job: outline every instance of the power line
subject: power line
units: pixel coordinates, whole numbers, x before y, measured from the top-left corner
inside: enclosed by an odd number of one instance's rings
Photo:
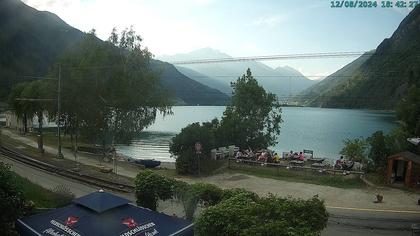
[[[369,56],[374,54],[374,52],[364,51],[358,51],[354,52],[341,52],[319,53],[312,53],[292,54],[274,55],[260,56],[238,57],[223,58],[211,59],[185,60],[179,61],[169,61],[167,62],[175,65],[192,64],[215,63],[231,62],[250,61],[276,60],[299,59],[305,59],[328,58],[337,58],[350,57],[365,56]]]

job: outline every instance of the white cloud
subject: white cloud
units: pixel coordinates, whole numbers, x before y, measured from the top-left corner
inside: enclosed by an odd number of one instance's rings
[[[212,4],[217,1],[215,0],[193,0],[194,3],[198,5],[204,5],[204,6]]]

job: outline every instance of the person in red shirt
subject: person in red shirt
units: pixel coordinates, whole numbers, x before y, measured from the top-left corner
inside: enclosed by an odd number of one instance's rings
[[[305,156],[304,156],[303,152],[300,152],[299,156],[298,157],[299,162],[300,161],[304,161],[305,160]]]

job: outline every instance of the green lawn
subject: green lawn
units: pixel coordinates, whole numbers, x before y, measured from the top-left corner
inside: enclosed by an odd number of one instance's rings
[[[21,186],[26,200],[30,200],[34,202],[37,208],[55,208],[60,207],[66,205],[71,202],[64,199],[61,194],[54,193],[53,191],[46,189],[38,185],[31,182],[27,179],[15,174],[16,184]]]
[[[57,132],[54,130],[49,130],[43,131],[43,141],[45,145],[52,146],[57,146],[58,141]],[[62,133],[61,139],[62,147],[65,148],[72,148],[74,144],[72,144],[70,135],[63,135]],[[88,146],[90,147],[94,145],[90,144],[87,144],[87,142],[81,138],[79,136],[78,141],[78,145],[81,146]],[[33,139],[31,140],[37,141],[37,133],[36,129],[33,133],[27,133],[27,137]],[[73,137],[73,141],[75,142],[75,137]]]
[[[260,177],[270,178],[282,180],[286,181],[307,183],[342,188],[362,188],[367,186],[359,177],[345,176],[338,174],[336,176],[328,174],[320,174],[317,172],[306,171],[300,170],[288,170],[284,168],[275,168],[263,166],[253,165],[240,164],[233,162],[230,163],[230,168],[225,170],[225,171],[233,173],[240,173],[252,175]]]

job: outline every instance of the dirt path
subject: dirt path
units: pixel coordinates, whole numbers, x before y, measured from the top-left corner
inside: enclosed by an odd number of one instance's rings
[[[406,210],[411,211],[420,211],[420,206],[417,205],[417,201],[420,197],[420,194],[412,193],[390,188],[385,188],[378,190],[373,188],[357,189],[344,189],[326,186],[303,183],[292,182],[265,178],[242,174],[220,174],[214,176],[198,179],[182,179],[189,182],[204,182],[211,183],[223,188],[234,188],[241,187],[254,192],[264,195],[270,193],[285,197],[289,196],[306,199],[316,195],[325,200],[327,206],[336,207],[362,208],[375,209]],[[376,193],[380,192],[384,197],[384,202],[379,204],[374,202]]]

